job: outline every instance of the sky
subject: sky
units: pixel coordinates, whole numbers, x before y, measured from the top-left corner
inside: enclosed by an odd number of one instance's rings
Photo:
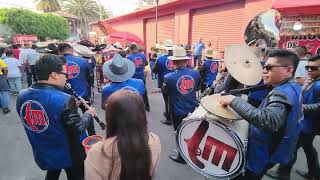
[[[100,0],[102,5],[104,5],[107,9],[111,9],[112,12],[114,16],[116,16],[128,13],[133,11],[136,7],[138,0]],[[21,7],[30,9],[35,10],[35,4],[33,4],[33,0],[0,0],[0,7],[10,7],[14,6],[17,7]]]

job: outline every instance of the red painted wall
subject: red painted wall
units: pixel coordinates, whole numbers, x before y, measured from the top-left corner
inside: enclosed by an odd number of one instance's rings
[[[206,8],[217,6],[223,7],[224,9],[228,9],[228,6],[233,7],[235,3],[237,4],[242,3],[243,5],[237,7],[242,9],[234,12],[236,12],[238,16],[240,11],[243,13],[239,16],[242,16],[235,27],[234,22],[232,26],[228,27],[228,22],[225,23],[225,28],[236,28],[238,32],[234,35],[232,35],[228,41],[232,42],[233,40],[241,43],[243,40],[243,36],[245,29],[247,25],[253,17],[263,11],[270,9],[272,4],[272,0],[208,0],[204,1],[194,0],[176,0],[178,1],[163,5],[159,7],[159,16],[163,16],[171,14],[174,14],[174,24],[172,30],[174,33],[173,41],[177,44],[185,44],[191,42],[191,38],[190,34],[192,31],[192,18],[193,12],[198,12]],[[150,9],[144,10],[136,12],[126,15],[106,20],[112,27],[119,31],[128,31],[134,33],[140,37],[141,39],[146,40],[146,36],[151,36],[146,34],[146,25],[147,19],[154,18],[155,16],[155,8]],[[213,19],[209,18],[205,20],[209,22]],[[230,17],[230,12],[225,14]],[[207,33],[205,28],[203,29],[204,33]],[[219,29],[216,31],[223,31],[223,29]],[[154,36],[156,34],[151,34]]]

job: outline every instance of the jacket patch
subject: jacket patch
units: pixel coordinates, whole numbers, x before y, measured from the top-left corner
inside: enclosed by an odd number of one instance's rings
[[[176,86],[179,92],[183,94],[187,94],[193,91],[193,90],[195,86],[195,81],[192,76],[186,75],[182,75],[184,76],[181,76],[177,82]]]
[[[49,124],[49,119],[46,112],[43,107],[39,102],[33,100],[29,100],[22,105],[20,111],[20,117],[22,118],[22,122],[25,127],[30,130],[34,132],[39,133],[43,132],[48,128]]]

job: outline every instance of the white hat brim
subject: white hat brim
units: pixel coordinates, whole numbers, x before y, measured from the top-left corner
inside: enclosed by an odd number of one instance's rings
[[[175,56],[170,56],[167,58],[174,61],[181,60],[188,60],[192,58],[188,56],[177,57]]]
[[[173,50],[175,48],[172,46],[165,46],[164,48],[167,50]]]

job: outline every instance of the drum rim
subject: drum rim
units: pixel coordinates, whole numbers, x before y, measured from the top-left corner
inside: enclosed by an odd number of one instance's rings
[[[235,171],[232,175],[222,176],[218,176],[212,175],[202,171],[191,162],[189,160],[182,152],[179,141],[179,135],[182,128],[187,124],[194,121],[200,121],[207,120],[203,118],[194,118],[190,119],[186,119],[188,120],[182,122],[177,129],[176,138],[177,150],[182,157],[192,169],[208,178],[219,179],[223,179],[227,178],[231,179],[239,175],[243,170],[245,166],[245,151],[243,143],[238,135],[229,128],[229,127],[222,123],[218,121],[211,121],[215,124],[220,127],[228,133],[235,142],[238,148],[242,149],[242,151],[238,153],[240,157],[238,170]]]

